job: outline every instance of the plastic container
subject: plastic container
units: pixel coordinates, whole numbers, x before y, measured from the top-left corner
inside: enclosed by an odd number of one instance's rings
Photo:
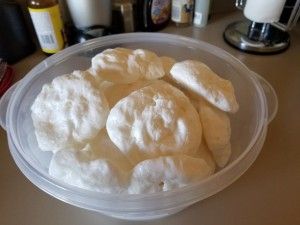
[[[254,161],[259,153],[266,137],[268,124],[274,117],[277,111],[277,97],[271,85],[261,77],[252,72],[238,60],[222,50],[207,43],[180,36],[156,33],[132,33],[99,38],[67,48],[61,52],[50,57],[35,67],[17,84],[9,90],[1,100],[0,105],[1,112],[0,117],[1,125],[6,129],[10,151],[17,165],[27,178],[38,187],[49,194],[63,201],[79,207],[99,212],[114,217],[135,220],[142,220],[163,217],[177,212],[194,203],[204,199],[220,191],[232,183],[242,175]],[[228,165],[210,177],[197,183],[172,191],[143,195],[130,195],[124,194],[120,195],[106,194],[84,190],[65,184],[50,177],[47,171],[51,153],[40,151],[35,140],[30,112],[31,105],[41,89],[43,84],[49,82],[55,77],[62,74],[71,72],[75,69],[85,69],[89,67],[91,57],[107,48],[112,48],[119,46],[133,48],[144,48],[154,50],[157,54],[171,56],[178,60],[189,59],[198,59],[207,64],[216,72],[233,83],[240,109],[236,114],[230,116],[232,128],[232,136],[231,141],[233,154]]]

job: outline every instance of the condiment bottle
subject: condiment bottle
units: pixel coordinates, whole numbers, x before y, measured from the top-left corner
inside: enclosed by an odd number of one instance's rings
[[[178,26],[187,26],[191,24],[193,19],[194,5],[194,0],[173,0],[172,3],[172,13],[171,20]]]
[[[209,16],[210,4],[210,0],[195,0],[195,4],[194,17],[193,22],[194,26],[199,27],[203,27],[207,25],[208,18]]]
[[[57,0],[27,0],[27,4],[33,24],[42,50],[47,54],[53,54],[63,49],[65,45],[65,39],[63,31],[63,23],[61,18],[61,14],[59,9],[59,5]]]
[[[138,29],[142,30],[151,31],[155,31],[160,30],[167,26],[169,22],[171,15],[171,0],[139,0],[137,1],[137,5],[138,21],[137,19],[138,25]]]

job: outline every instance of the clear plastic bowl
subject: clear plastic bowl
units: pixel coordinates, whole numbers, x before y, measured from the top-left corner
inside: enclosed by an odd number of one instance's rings
[[[44,191],[60,200],[82,208],[93,210],[114,217],[133,220],[142,220],[163,217],[177,212],[194,203],[204,199],[220,191],[232,183],[244,173],[255,160],[261,149],[266,136],[268,123],[274,118],[277,110],[277,98],[275,92],[268,82],[248,69],[245,65],[231,55],[220,49],[204,42],[180,36],[157,33],[132,33],[103,37],[70,47],[50,57],[39,64],[33,69],[17,84],[9,90],[1,100],[0,105],[0,123],[6,129],[10,151],[18,167],[31,182]],[[151,50],[162,56],[171,56],[178,60],[193,59],[201,60],[213,69],[218,74],[233,83],[240,109],[236,114],[230,115],[232,130],[232,136],[231,141],[233,154],[228,165],[205,180],[172,191],[143,195],[111,194],[104,194],[85,190],[71,186],[56,180],[49,176],[48,169],[51,153],[39,151],[33,130],[33,126],[30,114],[30,107],[43,85],[59,75],[71,72],[76,69],[87,69],[90,65],[91,57],[107,48],[121,47],[131,48],[143,48]]]

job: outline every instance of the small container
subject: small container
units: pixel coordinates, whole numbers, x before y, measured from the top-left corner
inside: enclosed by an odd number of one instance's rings
[[[16,85],[11,88],[2,98],[0,102],[0,125],[6,129],[10,151],[13,158],[19,168],[30,181],[45,192],[63,201],[79,207],[95,211],[109,216],[133,220],[142,220],[158,218],[173,214],[224,189],[231,184],[243,174],[255,160],[260,152],[266,137],[269,122],[273,119],[277,111],[277,97],[271,85],[265,80],[251,71],[240,61],[221,49],[204,42],[181,36],[158,33],[127,33],[129,34],[112,35],[91,40],[68,48],[48,58],[34,68]],[[131,195],[127,194],[107,194],[81,189],[64,183],[51,177],[48,173],[48,168],[52,152],[42,152],[39,148],[35,137],[30,107],[44,84],[50,82],[56,77],[62,74],[69,73],[76,69],[86,69],[90,67],[91,59],[94,55],[106,49],[116,47],[135,48],[144,48],[155,52],[161,56],[169,56],[174,58],[178,61],[188,59],[194,59],[202,61],[222,77],[231,81],[235,89],[235,93],[240,107],[238,112],[230,116],[232,132],[231,144],[232,148],[232,156],[227,166],[217,171],[211,176],[205,179],[175,190],[150,194]]]
[[[207,25],[208,17],[209,17],[210,3],[212,1],[208,0],[195,0],[195,8],[194,12],[193,25],[197,27],[203,27]]]
[[[173,0],[172,3],[172,13],[171,20],[178,26],[187,26],[191,24],[193,19],[194,7],[194,0]]]

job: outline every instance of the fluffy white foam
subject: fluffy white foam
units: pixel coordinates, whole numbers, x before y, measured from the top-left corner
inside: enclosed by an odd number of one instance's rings
[[[160,59],[162,63],[165,73],[165,75],[168,75],[169,74],[172,67],[176,62],[176,60],[170,57],[165,56],[161,56],[163,57],[160,57]]]
[[[88,71],[75,71],[71,74],[58,77],[50,84],[45,85],[32,106],[32,115],[37,139],[41,150],[54,151],[49,170],[50,175],[62,181],[85,189],[107,193],[115,193],[128,192],[132,194],[150,193],[175,189],[205,178],[213,173],[217,164],[220,168],[227,164],[231,154],[230,135],[230,122],[227,114],[204,101],[200,96],[204,96],[224,111],[235,112],[238,108],[234,95],[232,85],[215,74],[205,65],[199,62],[189,61],[178,63],[170,57],[160,57],[149,51],[140,49],[134,50],[118,48],[103,51],[104,56],[97,55],[93,58],[95,62]],[[201,141],[202,133],[201,118],[205,140]],[[169,83],[156,81],[161,78]],[[108,113],[109,117],[105,126]]]
[[[153,81],[145,80],[140,80],[142,81],[137,81],[133,83],[127,84],[118,84],[107,81],[103,81],[101,84],[100,90],[102,90],[108,101],[110,108],[112,108],[118,101],[127,96],[133,92],[139,89],[149,85]]]
[[[133,51],[134,58],[133,56],[133,58],[135,63],[137,63],[141,75],[144,79],[151,80],[160,78],[164,76],[165,75],[165,71],[162,63],[160,57],[159,57],[153,52],[143,49],[137,49]]]
[[[91,71],[95,74],[95,73],[103,79],[115,83],[132,83],[140,79],[146,79],[150,80],[159,78],[164,76],[164,69],[161,61],[159,57],[154,53],[148,50],[140,49],[133,50],[121,48],[117,48],[113,49],[108,49],[104,51],[92,58],[92,67]]]
[[[214,172],[216,168],[216,164],[215,161],[211,152],[208,148],[205,142],[205,140],[203,140],[200,145],[199,148],[193,156],[194,157],[203,159],[206,162],[210,169],[211,173],[215,173]]]
[[[31,114],[37,140],[40,148],[45,151],[52,151],[54,152],[66,148],[74,147],[81,144],[97,135],[97,134],[105,125],[109,109],[107,101],[105,97],[97,88],[93,83],[93,79],[85,72],[76,71],[74,74],[63,75],[55,78],[50,84],[46,84],[43,86],[41,91],[37,96],[31,108],[32,114]]]
[[[239,107],[234,94],[234,89],[230,81],[224,79],[220,77],[216,74],[206,65],[199,61],[191,60],[188,60],[176,63],[175,63],[170,72],[172,78],[179,84],[188,89],[192,91],[196,94],[203,97],[209,102],[220,109],[224,111],[233,113],[237,111]]]
[[[162,81],[163,80],[169,83],[178,88],[180,86],[176,85],[176,84],[172,78],[170,74],[170,71],[172,67],[176,62],[176,60],[170,57],[164,56],[162,57],[160,57],[165,73],[165,76],[162,77]]]
[[[227,163],[230,157],[231,153],[230,139],[231,133],[230,121],[228,115],[224,112],[211,105],[203,100],[199,101],[199,112],[202,125],[203,129],[203,134],[208,147],[213,154],[214,158],[217,163],[219,167],[224,167]]]
[[[128,191],[131,194],[141,194],[152,193],[171,190],[182,187],[186,185],[205,178],[212,174],[211,170],[207,163],[201,158],[194,158],[189,156],[183,155],[178,155],[174,156],[169,156],[150,159],[143,161],[136,165],[132,172],[131,181]]]
[[[49,174],[53,177],[68,184],[79,187],[84,189],[106,193],[119,193],[125,191],[127,186],[126,181],[126,175],[122,173],[118,167],[108,160],[100,158],[95,158],[92,150],[88,144],[87,146],[79,151],[69,150],[64,150],[56,152],[53,156],[50,163],[49,170]]]
[[[108,117],[106,127],[109,136],[114,143],[131,161],[136,162],[149,158],[170,154],[181,153],[192,154],[197,150],[201,141],[202,130],[199,115],[186,96],[180,91],[162,80],[134,92],[119,101],[111,110]]]
[[[232,153],[231,148],[231,144],[230,142],[222,149],[217,150],[219,151],[213,151],[213,155],[216,162],[218,166],[222,168],[222,167],[226,166],[226,165],[228,162]]]
[[[130,163],[130,162],[126,156],[116,147],[109,137],[105,128],[103,128],[99,133],[89,144],[92,151],[95,157],[95,158],[104,159],[108,160],[118,166],[121,170],[125,172],[129,172],[133,167],[134,165]]]

